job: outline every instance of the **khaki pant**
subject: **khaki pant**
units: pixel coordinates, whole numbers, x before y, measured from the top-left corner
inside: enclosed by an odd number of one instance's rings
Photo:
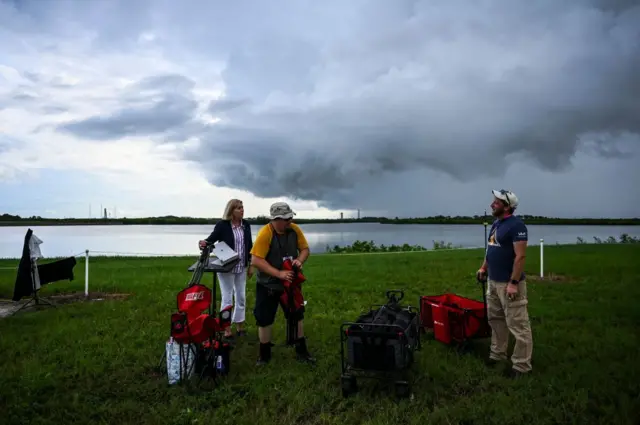
[[[518,285],[518,292],[514,300],[509,300],[506,290],[507,283],[489,280],[487,290],[487,311],[489,323],[492,329],[490,358],[499,361],[506,360],[509,337],[509,332],[515,337],[515,345],[511,358],[513,369],[522,372],[528,372],[532,369],[531,362],[533,344],[532,335],[527,306],[528,302],[527,295],[526,281],[521,281]]]

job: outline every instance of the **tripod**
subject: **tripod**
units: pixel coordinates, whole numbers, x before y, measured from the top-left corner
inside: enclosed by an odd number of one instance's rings
[[[288,303],[288,313],[286,333],[286,346],[294,346],[296,341],[298,338],[298,320],[294,316],[296,311],[295,307],[294,292],[293,283],[291,283],[287,291]]]
[[[45,298],[39,297],[38,292],[40,288],[37,287],[36,282],[37,265],[35,259],[31,259],[30,269],[31,287],[32,285],[31,299],[25,303],[11,314],[14,315],[18,312],[24,309],[33,303],[36,306],[50,306],[55,308],[56,306],[54,303]]]
[[[286,289],[287,302],[288,306],[288,314],[286,330],[286,346],[295,346],[296,342],[298,339],[298,327],[297,310],[295,304],[295,292],[294,283],[292,280]],[[294,272],[294,276],[297,276],[300,271],[300,267],[292,266],[292,271]]]

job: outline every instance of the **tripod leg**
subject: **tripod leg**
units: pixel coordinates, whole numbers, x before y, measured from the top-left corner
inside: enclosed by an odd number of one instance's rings
[[[45,304],[53,307],[57,307],[55,303],[45,298],[38,298],[38,301],[35,303],[41,304]]]
[[[291,304],[293,305],[290,315],[291,319],[291,344],[294,346],[298,338],[298,321],[296,315],[295,317],[296,313],[295,304]]]
[[[296,326],[295,322],[293,318],[293,314],[294,314],[292,309],[291,308],[289,312],[288,327],[288,335],[287,340],[289,345],[293,346],[295,342],[295,326]]]
[[[31,298],[30,300],[25,303],[12,313],[11,315],[14,315],[20,311],[24,309],[32,303],[36,304],[37,305],[36,299],[35,298]]]
[[[295,311],[295,303],[294,290],[292,286],[291,286],[288,292],[289,307],[289,311],[287,323],[287,344],[291,346],[295,345],[295,341],[297,340],[297,326],[298,324],[294,317]]]
[[[163,363],[166,368],[166,366],[166,349],[165,351],[161,357],[157,367],[161,370],[163,366]]]

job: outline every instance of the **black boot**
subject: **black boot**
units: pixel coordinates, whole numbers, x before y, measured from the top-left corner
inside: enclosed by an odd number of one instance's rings
[[[271,349],[272,345],[271,342],[267,342],[269,343],[260,343],[260,348],[259,357],[257,361],[258,366],[267,364],[271,359]]]
[[[297,339],[295,344],[296,356],[297,360],[302,362],[306,362],[310,364],[315,364],[316,360],[309,352],[307,348],[305,336]]]

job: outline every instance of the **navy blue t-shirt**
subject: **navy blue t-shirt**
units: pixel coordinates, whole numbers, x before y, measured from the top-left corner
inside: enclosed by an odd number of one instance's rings
[[[489,233],[486,256],[488,267],[488,278],[494,281],[501,282],[510,282],[515,256],[514,242],[523,241],[528,241],[528,236],[527,227],[519,217],[515,216],[510,216],[504,219],[499,219],[494,222]],[[525,276],[523,271],[520,280],[524,279]]]

